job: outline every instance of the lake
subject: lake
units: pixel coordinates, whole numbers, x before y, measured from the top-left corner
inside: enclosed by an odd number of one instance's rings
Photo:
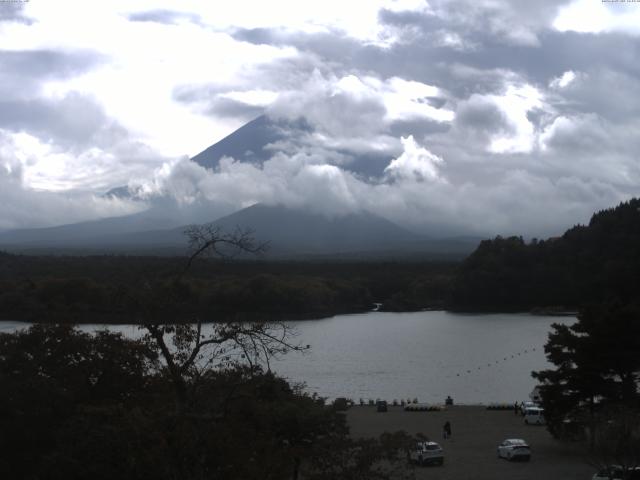
[[[448,394],[458,403],[470,404],[527,400],[535,384],[530,371],[548,367],[543,348],[552,323],[574,323],[576,318],[539,316],[527,314],[459,314],[441,311],[406,313],[371,312],[363,314],[341,315],[325,319],[286,323],[296,327],[300,344],[311,344],[311,352],[290,354],[272,363],[272,369],[293,382],[306,382],[308,391],[331,398],[344,396],[355,400],[416,398],[421,402],[442,402]],[[112,326],[111,329],[121,331],[130,336],[140,335],[135,326]],[[0,322],[0,331],[11,331],[26,325],[17,322]],[[102,326],[84,325],[82,329],[91,330]]]

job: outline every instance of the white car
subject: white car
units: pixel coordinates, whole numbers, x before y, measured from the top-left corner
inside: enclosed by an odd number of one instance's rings
[[[522,439],[506,439],[498,446],[497,450],[498,458],[504,458],[508,460],[523,460],[528,461],[531,456],[531,450],[528,444]]]
[[[609,469],[604,469],[596,473],[592,478],[592,480],[617,480],[623,478],[623,471],[622,467],[616,465],[612,465]],[[630,480],[640,480],[640,466],[635,468],[631,468],[627,473],[627,478]]]
[[[527,409],[534,408],[538,407],[540,406],[536,403],[532,401],[525,401],[521,403],[520,409],[520,413],[523,417],[524,416]]]
[[[524,423],[528,425],[545,425],[544,410],[539,407],[531,407],[524,410]]]
[[[426,441],[424,442],[418,442],[415,447],[408,452],[408,458],[410,462],[420,465],[428,465],[430,464],[443,465],[444,461],[444,453],[442,448],[438,443],[430,441]]]

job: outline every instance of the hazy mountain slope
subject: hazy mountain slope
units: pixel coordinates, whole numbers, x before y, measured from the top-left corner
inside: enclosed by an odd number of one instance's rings
[[[259,241],[269,241],[272,249],[276,251],[286,250],[304,252],[333,252],[377,250],[398,248],[419,241],[421,237],[398,226],[380,217],[367,213],[360,213],[331,218],[321,215],[279,206],[269,206],[257,204],[214,222],[229,231],[237,226],[246,226],[254,230],[255,236]]]
[[[404,229],[385,219],[365,212],[330,218],[322,215],[280,206],[268,206],[257,204],[212,222],[228,233],[238,228],[252,229],[257,242],[269,242],[269,257],[299,255],[345,255],[360,253],[374,256],[382,254],[404,256],[420,253],[446,254],[461,256],[472,251],[477,242],[469,239],[431,240]],[[156,253],[181,253],[186,247],[185,226],[169,228],[156,228],[163,220],[156,221],[138,215],[42,229],[34,229],[9,232],[0,235],[0,247],[16,250],[51,248],[84,248],[106,252],[124,252],[128,251]]]
[[[269,250],[272,254],[295,253],[331,253],[393,249],[418,242],[422,238],[384,219],[367,213],[351,214],[343,217],[329,218],[321,215],[279,206],[267,206],[258,204],[244,209],[214,221],[213,224],[221,227],[224,232],[233,232],[236,228],[251,229],[257,242],[269,242]],[[151,248],[164,247],[186,247],[185,226],[175,228],[101,235],[86,239],[90,244],[117,247],[129,246],[138,248],[146,246]]]
[[[45,246],[62,246],[71,245],[76,246],[91,243],[96,239],[118,235],[125,235],[132,232],[145,231],[156,229],[163,229],[175,227],[179,219],[149,215],[146,211],[136,214],[119,217],[115,217],[45,228],[20,229],[0,233],[0,245]]]
[[[442,239],[431,239],[411,232],[385,219],[365,212],[330,218],[322,215],[280,206],[270,206],[257,204],[214,221],[214,225],[220,226],[224,232],[231,232],[238,228],[251,229],[257,242],[269,242],[267,257],[317,255],[344,255],[363,254],[368,257],[385,256],[401,256],[424,255],[456,257],[460,258],[470,253],[478,244],[481,239],[469,237]],[[185,226],[176,229],[133,233],[108,239],[114,245],[147,246],[156,248],[163,247],[186,247],[186,240],[184,234]]]

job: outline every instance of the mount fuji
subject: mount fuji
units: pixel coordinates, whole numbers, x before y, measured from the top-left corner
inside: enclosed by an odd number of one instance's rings
[[[253,230],[257,240],[269,242],[271,256],[351,254],[359,253],[368,255],[397,254],[407,255],[412,253],[461,256],[471,252],[480,240],[474,237],[460,237],[435,239],[412,232],[373,213],[363,211],[330,216],[300,208],[296,209],[278,205],[254,205],[220,217],[208,204],[180,209],[169,199],[161,199],[151,203],[149,210],[135,214],[45,228],[20,229],[0,233],[0,248],[16,251],[31,251],[68,250],[72,251],[182,253],[187,244],[183,232],[187,224],[212,222],[227,230],[239,227]],[[282,148],[295,148],[295,139],[314,133],[310,125],[303,120],[290,121],[275,120],[263,114],[190,159],[204,168],[216,170],[222,158],[231,157],[240,162],[261,165]],[[379,153],[359,155],[344,150],[343,157],[349,160],[340,166],[363,178],[380,177],[391,159],[391,155]],[[108,191],[106,195],[123,196],[132,195],[125,186]]]

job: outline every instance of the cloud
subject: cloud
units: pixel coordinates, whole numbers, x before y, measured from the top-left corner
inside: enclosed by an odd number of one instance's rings
[[[182,21],[186,21],[195,23],[199,23],[200,17],[196,14],[171,10],[158,9],[154,10],[150,10],[132,13],[126,16],[131,22],[148,22],[173,25]]]
[[[537,2],[497,0],[462,0],[454,2],[443,0],[430,0],[428,9],[421,12],[395,12],[388,10],[383,10],[380,17],[383,22],[400,30],[400,36],[425,37],[435,40],[438,46],[463,51],[475,50],[479,44],[476,39],[489,33],[491,37],[501,42],[516,46],[535,47],[539,45],[539,35],[555,17],[558,9],[565,3],[552,0]]]
[[[385,169],[385,173],[392,178],[412,179],[418,181],[431,181],[440,179],[440,175],[438,170],[438,166],[443,163],[443,159],[431,153],[425,148],[418,145],[412,136],[401,138],[404,151],[401,156],[393,160]]]
[[[432,153],[412,138],[403,138],[403,153],[388,164],[386,178],[373,182],[363,179],[339,166],[325,164],[322,156],[278,153],[261,165],[242,163],[226,157],[215,170],[205,169],[186,158],[166,165],[140,189],[145,191],[147,201],[169,197],[207,212],[209,216],[227,214],[255,203],[280,204],[333,216],[364,210],[381,215],[416,231],[435,236],[466,234],[491,235],[522,234],[532,236],[555,236],[577,222],[586,222],[594,210],[620,201],[628,196],[630,184],[622,178],[590,178],[585,172],[594,166],[585,161],[582,165],[583,172],[553,166],[550,172],[563,172],[554,178],[542,167],[535,172],[523,170],[517,163],[510,168],[493,169],[486,177],[458,178],[450,170],[450,162]],[[561,161],[556,151],[542,154],[548,162]],[[627,188],[614,187],[615,182],[627,182]],[[639,179],[640,171],[629,173]]]
[[[63,194],[46,191],[37,191],[25,186],[24,178],[25,174],[24,159],[14,136],[0,129],[0,203],[3,207],[0,219],[0,230],[28,227],[56,225],[99,218],[129,214],[142,210],[146,205],[136,202],[113,198],[104,198],[88,191],[69,191]]]
[[[574,0],[568,5],[561,9],[553,22],[553,26],[560,31],[573,31],[583,33],[621,32],[626,34],[635,35],[640,35],[640,11],[633,2],[594,2],[587,0]]]
[[[126,184],[151,203],[164,199],[221,214],[259,201],[301,206],[334,215],[359,209],[371,210],[417,230],[555,234],[599,209],[636,194],[640,176],[637,159],[640,104],[640,67],[633,54],[640,46],[633,7],[551,0],[367,1],[307,4],[286,0],[263,3],[240,0],[221,9],[203,2],[127,2],[117,0],[95,4],[71,0],[74,22],[52,2],[27,2],[24,7],[0,8],[0,126],[4,159],[4,201],[15,209],[24,203],[34,210],[23,214],[35,222],[48,216],[36,213],[38,207],[55,219],[41,199],[62,209],[67,193],[73,200],[68,218],[128,209],[86,199],[86,213],[75,210],[80,190],[104,190]],[[263,162],[242,163],[253,155],[236,154],[211,172],[182,157],[195,154],[262,113],[280,122],[277,138],[263,149]],[[6,214],[4,224],[15,224],[18,216]]]
[[[25,100],[0,100],[0,127],[18,132],[23,131],[34,133],[45,141],[56,140],[74,146],[86,146],[95,142],[95,133],[108,121],[99,104],[85,97],[72,93],[60,99],[45,99],[41,98]]]
[[[367,154],[393,156],[401,150],[399,138],[391,136],[393,127],[410,129],[414,126],[423,131],[435,124],[449,124],[455,114],[445,106],[446,101],[440,101],[446,94],[439,89],[421,82],[410,81],[397,77],[385,79],[365,75],[327,76],[315,69],[307,81],[300,89],[281,93],[267,111],[271,117],[291,120],[302,118],[310,127],[313,133],[297,138],[296,147],[318,147],[358,155]],[[381,169],[376,174],[381,175]]]
[[[35,95],[41,95],[41,87],[44,82],[66,80],[75,76],[80,75],[101,64],[106,59],[97,53],[83,50],[75,50],[66,52],[47,49],[39,49],[23,51],[0,50],[0,92],[4,98],[18,99],[31,98]]]
[[[549,84],[550,88],[555,89],[562,89],[567,87],[577,78],[577,74],[570,70],[563,73],[562,76],[553,79]]]
[[[0,23],[5,22],[13,22],[29,24],[33,21],[24,14],[24,2],[6,2],[0,6]]]

